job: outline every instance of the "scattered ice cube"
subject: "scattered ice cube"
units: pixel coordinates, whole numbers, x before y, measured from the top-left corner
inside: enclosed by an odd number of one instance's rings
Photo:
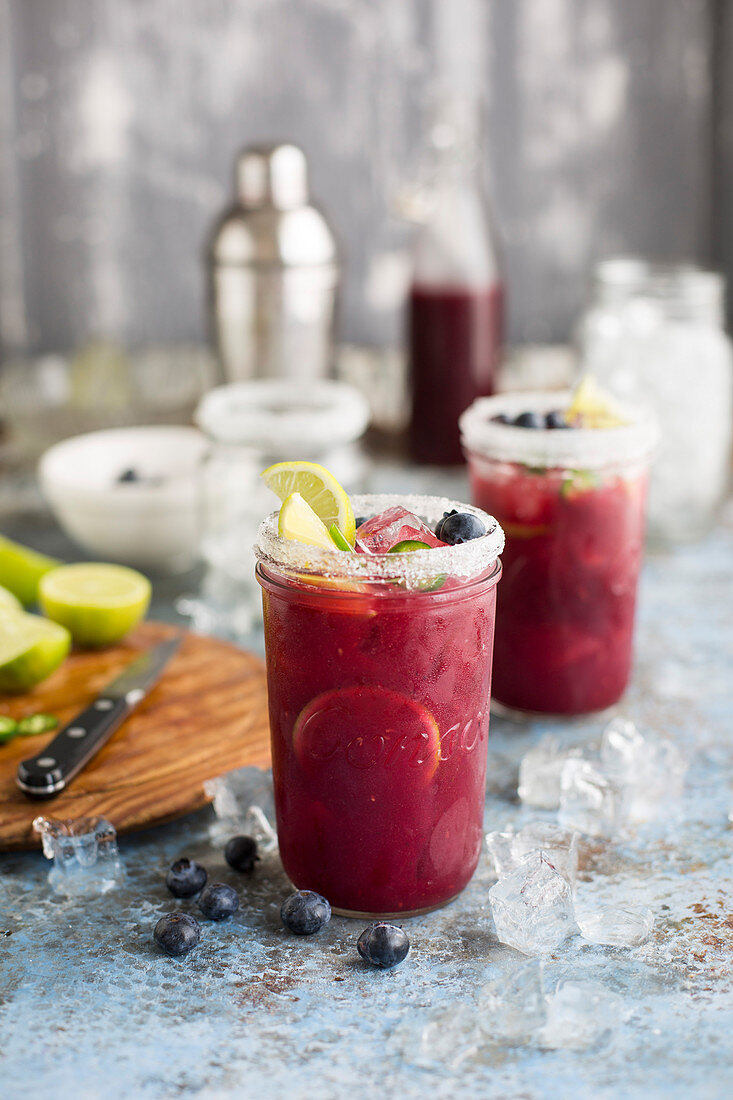
[[[481,1044],[481,1037],[476,1009],[468,1004],[459,1002],[446,1009],[433,1013],[423,1028],[420,1043],[421,1064],[428,1064],[436,1062],[455,1068],[474,1054]]]
[[[592,836],[609,836],[618,828],[622,820],[623,806],[623,790],[592,761],[571,759],[566,762],[562,772],[560,809],[558,820],[562,826]]]
[[[99,816],[70,820],[49,819],[39,816],[33,820],[33,828],[41,837],[44,857],[53,861],[49,876],[49,882],[54,889],[67,894],[84,894],[107,893],[124,879],[124,868],[120,858],[116,838],[116,831],[109,821]]]
[[[251,805],[246,812],[243,824],[243,833],[254,838],[257,842],[260,850],[265,853],[276,850],[278,846],[278,840],[277,833],[261,808],[256,805]]]
[[[592,943],[622,947],[635,947],[647,940],[654,926],[654,917],[650,908],[639,906],[625,906],[577,914],[576,919],[583,938]]]
[[[556,869],[543,852],[533,852],[524,859],[515,870],[491,887],[489,897],[497,935],[501,941],[528,955],[548,953],[575,931],[572,890],[568,882]]]
[[[543,992],[541,965],[534,960],[516,967],[508,973],[503,973],[494,977],[479,990],[478,1000],[480,1026],[487,1039],[513,1045],[525,1043],[544,1025],[546,1017],[545,999]]]
[[[446,1008],[435,1009],[427,1013],[411,1012],[391,1031],[387,1044],[404,1062],[424,1068],[436,1068],[440,1066],[456,1067],[476,1053],[482,1042],[478,1010],[463,1002],[457,1002]]]
[[[518,794],[523,803],[539,808],[553,810],[559,807],[560,801],[562,768],[568,759],[581,757],[582,751],[579,747],[561,748],[556,737],[552,735],[547,735],[525,754],[520,763]]]
[[[211,800],[216,819],[209,828],[213,839],[225,840],[236,834],[250,835],[256,840],[263,854],[277,849],[277,834],[272,822],[274,818],[274,804],[271,779],[269,774],[253,767],[246,767],[204,782],[204,791]]]
[[[547,998],[547,1022],[539,1037],[540,1046],[546,1049],[560,1049],[583,1050],[593,1046],[603,1038],[615,1024],[623,1019],[623,999],[599,983],[588,981],[576,981],[566,980],[558,984],[554,993]]]
[[[513,871],[530,853],[544,851],[559,873],[563,875],[574,889],[577,875],[578,859],[578,832],[567,830],[551,822],[537,821],[528,823],[518,834],[511,830],[502,832],[497,831],[486,834],[486,842],[488,851],[498,878],[502,878]]]
[[[512,844],[512,854],[517,864],[532,852],[543,851],[556,869],[574,889],[578,867],[578,833],[561,827],[551,822],[529,822],[515,837]]]
[[[487,834],[485,838],[487,847],[496,875],[500,879],[513,870],[517,864],[512,852],[512,846],[515,836],[513,830],[507,831],[494,831]]]
[[[625,816],[632,822],[645,821],[659,816],[660,811],[681,795],[687,764],[680,750],[669,740],[652,733],[643,733],[629,719],[615,718],[605,729],[601,744],[601,761],[605,770],[616,782],[625,787]]]
[[[356,533],[356,548],[362,552],[379,554],[388,552],[393,547],[402,541],[417,540],[424,542],[431,547],[438,547],[446,545],[438,539],[431,528],[418,517],[402,506],[398,505],[387,509],[378,515],[371,518],[361,524]]]

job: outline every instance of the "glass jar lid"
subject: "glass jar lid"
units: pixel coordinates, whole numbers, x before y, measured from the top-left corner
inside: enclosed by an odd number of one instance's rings
[[[281,537],[278,533],[278,513],[274,512],[263,521],[259,528],[255,554],[260,563],[287,577],[307,581],[309,576],[344,582],[346,587],[358,587],[359,583],[386,582],[385,594],[396,594],[395,583],[410,590],[428,592],[442,574],[468,581],[483,576],[494,567],[504,547],[504,532],[496,519],[478,508],[441,497],[388,494],[354,495],[351,499],[356,515],[376,515],[389,508],[401,505],[433,527],[445,512],[454,509],[477,516],[486,526],[486,534],[459,545],[387,554],[359,554],[319,548]]]
[[[649,460],[660,438],[656,420],[651,411],[638,407],[634,409],[615,401],[615,407],[626,423],[621,426],[609,428],[534,429],[506,424],[492,419],[502,413],[513,419],[526,410],[542,414],[570,407],[572,391],[545,391],[502,394],[476,400],[460,417],[461,440],[465,450],[480,456],[542,468],[596,469],[616,465],[624,465]]]
[[[343,382],[326,380],[303,383],[286,380],[257,380],[219,386],[209,392],[198,405],[195,415],[196,424],[217,442],[243,445],[290,454],[324,451],[355,441],[364,433],[369,422],[369,408],[367,400],[357,389]]]

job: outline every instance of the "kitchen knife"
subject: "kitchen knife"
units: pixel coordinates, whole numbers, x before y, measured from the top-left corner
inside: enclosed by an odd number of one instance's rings
[[[108,685],[89,707],[81,712],[36,756],[21,762],[17,767],[16,783],[25,794],[34,798],[50,798],[64,790],[69,783],[107,741],[112,734],[148,693],[179,646],[181,638],[176,637],[155,646],[130,663],[120,675]]]

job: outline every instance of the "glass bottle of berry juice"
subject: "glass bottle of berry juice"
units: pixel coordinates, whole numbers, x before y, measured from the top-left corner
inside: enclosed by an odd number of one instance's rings
[[[412,279],[408,300],[407,341],[412,404],[410,431],[411,458],[422,464],[447,465],[463,463],[457,419],[476,397],[494,393],[504,329],[504,289],[490,208],[481,179],[477,111],[464,108],[444,113],[433,128],[433,179],[427,195],[426,211],[415,240]]]

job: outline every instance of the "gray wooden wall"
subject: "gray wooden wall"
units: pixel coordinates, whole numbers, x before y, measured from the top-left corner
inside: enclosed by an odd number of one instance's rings
[[[311,158],[313,190],[341,237],[348,264],[341,330],[346,338],[370,343],[394,337],[398,313],[391,278],[407,235],[394,214],[395,197],[416,171],[424,110],[442,81],[480,89],[487,105],[486,164],[504,244],[510,290],[512,339],[565,340],[581,303],[593,258],[623,249],[664,257],[731,259],[733,224],[726,200],[725,162],[733,165],[733,81],[720,63],[733,52],[733,15],[721,0],[280,0],[0,0],[0,334],[5,348],[64,349],[101,332],[131,343],[195,338],[203,335],[203,245],[209,225],[227,198],[233,154],[248,141],[287,137],[302,144]],[[715,112],[727,103],[722,123]]]

